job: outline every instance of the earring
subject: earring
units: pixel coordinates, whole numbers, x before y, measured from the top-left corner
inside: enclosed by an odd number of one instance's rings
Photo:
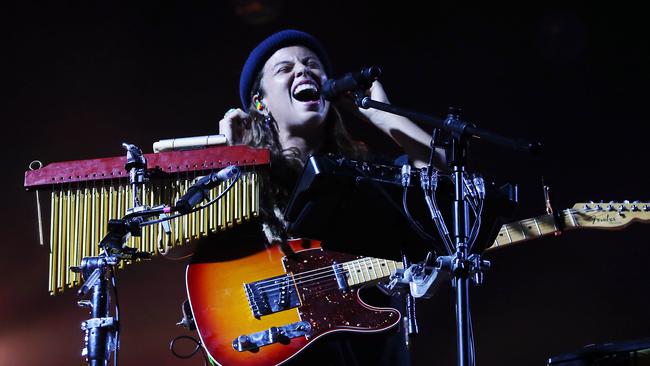
[[[265,127],[268,129],[270,129],[272,120],[270,113],[265,115],[264,120]]]

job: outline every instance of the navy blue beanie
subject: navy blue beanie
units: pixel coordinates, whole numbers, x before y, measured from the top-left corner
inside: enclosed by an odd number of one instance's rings
[[[318,57],[323,65],[327,75],[331,76],[331,65],[323,46],[316,38],[309,34],[301,31],[288,29],[281,31],[271,35],[254,48],[245,63],[240,77],[239,92],[241,101],[244,110],[247,111],[251,102],[250,97],[253,85],[258,74],[268,59],[278,50],[285,47],[294,46],[305,46],[314,52]]]

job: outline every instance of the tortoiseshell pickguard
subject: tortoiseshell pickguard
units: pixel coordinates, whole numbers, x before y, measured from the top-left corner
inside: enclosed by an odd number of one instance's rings
[[[287,273],[294,274],[301,302],[301,306],[298,309],[301,320],[310,322],[312,329],[311,333],[307,338],[312,339],[326,332],[337,330],[361,331],[374,332],[390,328],[400,320],[400,314],[397,310],[389,308],[377,308],[364,304],[359,297],[359,288],[348,289],[344,291],[340,290],[333,272],[329,270],[334,263],[342,263],[357,259],[362,257],[337,252],[325,251],[319,248],[300,251],[289,257],[283,257],[283,263]]]

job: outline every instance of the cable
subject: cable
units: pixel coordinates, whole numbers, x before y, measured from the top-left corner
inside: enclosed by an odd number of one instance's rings
[[[408,220],[413,228],[419,233],[422,238],[428,239],[435,242],[436,240],[424,230],[421,226],[412,216],[408,208],[407,201],[407,197],[408,187],[404,187],[403,194],[402,205],[403,203],[403,209]]]
[[[469,358],[470,358],[469,362],[469,366],[475,366],[476,364],[476,356],[475,352],[474,341],[473,326],[471,313],[468,306],[468,312],[469,334]]]
[[[222,198],[223,195],[229,191],[236,182],[240,179],[241,175],[241,171],[239,171],[236,176],[228,186],[219,195],[208,202],[207,204],[196,207],[184,214],[180,213],[170,216],[159,219],[147,221],[140,224],[140,227],[143,227],[157,224],[162,222],[169,221],[178,217],[192,213],[208,207],[213,204],[218,200]]]
[[[185,335],[181,335],[183,336],[178,336],[172,339],[170,343],[170,350],[173,355],[181,359],[188,359],[194,356],[198,352],[200,351],[204,358],[204,365],[212,364],[205,351],[202,346],[201,341],[193,337]],[[197,345],[194,350],[188,354],[183,355],[176,352],[174,348],[177,341],[182,339],[186,339],[193,342]]]
[[[446,225],[442,219],[440,211],[438,207],[434,190],[429,189],[429,193],[425,188],[424,192],[425,198],[430,208],[433,220],[446,247],[448,255],[451,255],[453,252],[453,244],[449,236],[449,232]]]

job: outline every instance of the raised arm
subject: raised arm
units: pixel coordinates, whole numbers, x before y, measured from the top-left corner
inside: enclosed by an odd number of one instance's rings
[[[358,112],[371,123],[389,136],[400,146],[413,162],[415,166],[419,168],[427,165],[429,161],[431,134],[425,131],[412,121],[406,118],[386,112],[371,108],[369,109],[363,109],[359,108]],[[375,81],[367,94],[374,100],[385,103],[390,103],[381,83],[377,81]],[[443,149],[436,148],[434,163],[435,167],[442,170],[446,169],[445,164],[445,153]]]

